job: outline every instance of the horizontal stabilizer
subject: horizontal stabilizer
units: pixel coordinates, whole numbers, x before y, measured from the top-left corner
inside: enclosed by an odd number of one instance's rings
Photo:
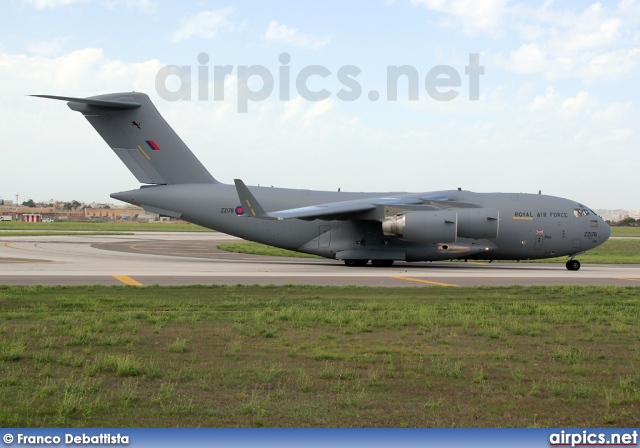
[[[31,95],[29,96],[51,99],[60,100],[90,105],[115,109],[132,109],[141,107],[141,104],[134,102],[133,98],[129,97],[125,97],[112,100],[107,100],[91,98],[81,98],[61,96],[45,95]]]

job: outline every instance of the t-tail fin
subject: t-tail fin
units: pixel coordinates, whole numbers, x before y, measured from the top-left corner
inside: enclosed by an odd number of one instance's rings
[[[109,94],[85,98],[79,98],[44,95],[32,95],[39,97],[68,101],[68,106],[73,110],[81,112],[85,117],[141,183],[154,184],[172,184],[217,183],[217,182],[164,119],[146,94],[135,92]]]

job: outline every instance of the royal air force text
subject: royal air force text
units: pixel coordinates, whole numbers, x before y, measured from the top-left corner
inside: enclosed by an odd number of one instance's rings
[[[533,217],[542,218],[569,218],[569,212],[529,212],[517,211],[513,213],[515,218],[535,218]]]

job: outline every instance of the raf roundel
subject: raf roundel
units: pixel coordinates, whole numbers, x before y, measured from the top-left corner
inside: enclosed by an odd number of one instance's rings
[[[238,215],[243,215],[244,211],[242,206],[237,206],[235,209],[235,213]]]

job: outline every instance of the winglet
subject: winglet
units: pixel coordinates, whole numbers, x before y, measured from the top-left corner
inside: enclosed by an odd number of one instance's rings
[[[234,181],[238,194],[241,203],[243,207],[247,207],[251,214],[246,214],[242,216],[256,217],[256,218],[273,220],[278,218],[276,218],[267,214],[259,203],[250,191],[246,186],[242,180],[238,179],[234,179]]]

